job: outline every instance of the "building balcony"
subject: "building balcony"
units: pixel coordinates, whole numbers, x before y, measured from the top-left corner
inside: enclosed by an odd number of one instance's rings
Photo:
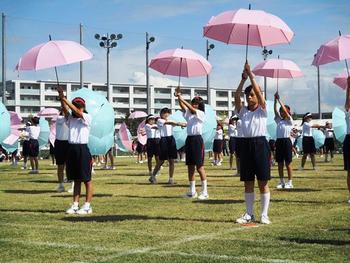
[[[40,89],[20,89],[20,94],[23,95],[36,95],[40,96]]]
[[[41,106],[40,100],[21,100],[20,102],[20,106]]]

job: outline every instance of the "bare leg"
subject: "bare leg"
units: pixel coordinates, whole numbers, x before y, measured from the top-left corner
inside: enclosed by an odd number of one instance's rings
[[[81,181],[74,181],[74,185],[73,198],[73,202],[75,202],[79,203],[80,196],[81,192]]]
[[[202,167],[197,167],[197,172],[199,173],[201,180],[202,181],[206,180],[206,173],[204,167],[205,166],[200,166]]]
[[[288,180],[290,180],[291,182],[292,178],[292,172],[293,172],[292,168],[291,163],[287,164],[286,165],[288,176]]]
[[[193,181],[195,181],[195,174],[194,176],[195,170],[195,165],[188,165],[188,178],[190,182]]]
[[[240,160],[236,155],[236,160],[237,174],[238,176],[240,173]]]
[[[269,190],[268,184],[268,181],[258,181],[258,185],[259,187],[260,193],[265,194],[263,193],[267,193],[271,192]]]
[[[59,183],[63,183],[64,179],[64,169],[65,165],[64,164],[62,165],[58,165],[57,168],[58,181]]]
[[[307,156],[307,154],[303,154],[301,162],[301,167],[304,168]]]
[[[108,152],[109,160],[110,158],[110,162],[112,169],[114,166],[114,162],[113,149],[112,149]],[[106,159],[106,164],[107,162],[107,157]]]
[[[316,167],[315,154],[310,154],[311,160],[313,167],[314,169]]]
[[[34,157],[35,170],[39,170],[38,159],[38,157]]]
[[[150,174],[152,171],[152,156],[148,156],[148,161],[147,159],[148,163],[148,170]]]
[[[30,157],[30,162],[32,171],[33,170],[35,170],[34,159],[34,157]]]
[[[170,159],[168,160],[169,164],[169,178],[173,178],[174,172],[174,167],[175,169],[174,164],[174,159]]]
[[[233,154],[230,154],[230,160],[229,161],[230,165],[230,169],[234,168],[233,167]]]
[[[253,193],[254,191],[254,185],[255,181],[245,181],[244,183],[245,189],[245,193]]]
[[[160,160],[156,165],[153,171],[153,177],[157,176],[156,175],[159,171],[161,166],[163,165],[164,161],[165,160]]]
[[[284,167],[284,163],[283,162],[280,162],[279,161],[278,166],[279,177],[282,181],[284,177],[284,173],[283,169]]]
[[[88,181],[90,182],[84,182],[86,190],[86,202],[91,203],[93,195],[93,188],[92,181]]]

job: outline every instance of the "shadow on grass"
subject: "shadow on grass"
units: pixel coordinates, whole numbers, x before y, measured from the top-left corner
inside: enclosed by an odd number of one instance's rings
[[[53,210],[37,209],[33,210],[27,209],[6,209],[0,208],[0,212],[18,212],[29,213],[27,212],[36,213],[50,213],[54,214],[63,213],[65,212],[62,210]]]
[[[330,240],[324,239],[326,240],[318,239],[314,239],[296,238],[289,238],[282,237],[280,240],[289,242],[293,242],[301,244],[313,244],[330,245],[339,246],[350,245],[350,240]]]
[[[344,202],[326,201],[307,200],[291,200],[275,199],[271,199],[271,202],[276,203],[291,203],[308,204],[324,204],[322,205],[329,204],[343,204]]]
[[[54,193],[58,193],[54,190],[0,190],[1,191],[5,193],[18,194],[39,194]]]
[[[345,233],[350,234],[350,228],[330,228],[332,229],[328,229],[327,231],[332,232],[347,232]]]
[[[228,223],[232,223],[235,221],[231,220],[220,220],[204,219],[206,218],[200,219],[191,218],[171,217],[157,216],[135,215],[105,215],[103,216],[98,216],[76,217],[71,217],[73,216],[61,218],[63,219],[60,220],[71,222],[111,222],[134,221],[139,221],[154,220],[177,221],[200,222]]]
[[[134,198],[137,199],[178,199],[182,197],[178,196],[143,196],[127,195],[117,195],[116,197]]]
[[[292,189],[275,189],[276,191],[285,192],[317,192],[322,191],[321,189],[317,189],[303,188],[294,188]]]
[[[309,179],[316,180],[314,179],[321,180],[338,179],[343,179],[346,177],[344,176],[334,176],[334,177],[318,175],[302,176],[296,176],[298,175],[292,177],[295,179],[295,178],[300,179]]]
[[[221,199],[209,199],[207,200],[198,200],[194,201],[194,203],[211,204],[217,205],[218,204],[240,204],[246,202],[243,200]]]
[[[72,198],[72,193],[69,193],[65,194],[52,195],[49,197],[55,197],[68,198]],[[106,197],[113,197],[113,194],[95,194],[94,193],[93,198]],[[86,196],[84,195],[86,194],[84,194],[80,195],[81,198]]]
[[[54,180],[31,180],[27,182],[36,183],[49,183],[58,184],[57,179],[56,181]]]

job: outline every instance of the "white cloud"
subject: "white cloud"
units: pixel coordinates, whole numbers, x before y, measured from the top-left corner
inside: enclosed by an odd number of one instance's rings
[[[174,80],[165,77],[161,77],[150,75],[150,85],[156,86],[157,87],[176,86],[178,85],[178,82]],[[143,72],[134,72],[129,80],[129,82],[133,83],[134,84],[140,84],[145,85],[146,81],[146,74]],[[181,81],[180,84],[181,86]]]

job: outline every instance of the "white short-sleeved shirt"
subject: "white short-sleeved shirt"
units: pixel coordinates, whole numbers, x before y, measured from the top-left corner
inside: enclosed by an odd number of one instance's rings
[[[345,111],[345,117],[347,129],[347,134],[350,134],[350,111]]]
[[[58,116],[56,122],[56,139],[58,140],[67,141],[69,136],[69,128],[67,124],[66,119],[64,116]]]
[[[28,135],[29,139],[33,139],[37,140],[39,136],[40,132],[40,126],[28,126],[27,128],[26,126],[26,131]]]
[[[307,137],[312,137],[313,135],[312,131],[313,129],[311,123],[307,122],[304,122],[302,129],[302,136]]]
[[[157,125],[156,124],[150,125],[152,124],[146,124],[145,126],[145,130],[147,138],[150,139],[156,138],[157,129]]]
[[[217,130],[216,130],[215,136],[214,139],[217,140],[223,140],[223,130],[221,129]]]
[[[251,111],[246,107],[242,107],[240,110],[239,114],[238,114],[241,121],[241,123],[242,137],[249,138],[257,137],[266,136],[267,132],[266,124],[267,122],[267,113],[266,109],[261,108],[260,104],[257,109],[255,111]]]
[[[237,134],[238,136],[237,126],[232,124],[229,124],[228,129],[229,137],[238,137]]]
[[[67,120],[67,124],[69,128],[69,133],[68,140],[70,144],[87,144],[89,140],[90,129],[92,121],[92,119],[90,115],[84,112],[82,118],[76,118],[70,115]]]
[[[236,122],[237,136],[239,138],[243,137],[242,128],[242,122],[240,119]]]
[[[183,115],[185,119],[187,122],[187,135],[190,136],[198,135],[202,135],[203,131],[203,125],[205,117],[205,113],[203,111],[196,109],[196,113],[194,114],[192,114],[187,108]]]
[[[328,138],[334,138],[334,130],[332,129],[326,128],[325,131],[325,137]]]
[[[159,118],[157,122],[157,125],[160,133],[160,137],[165,137],[172,136],[173,134],[173,126],[168,124],[165,124],[166,120]]]
[[[282,117],[276,116],[275,119],[276,125],[277,123],[276,136],[278,138],[289,138],[291,137],[291,133],[293,126],[293,121],[292,119],[286,120],[280,118]]]

